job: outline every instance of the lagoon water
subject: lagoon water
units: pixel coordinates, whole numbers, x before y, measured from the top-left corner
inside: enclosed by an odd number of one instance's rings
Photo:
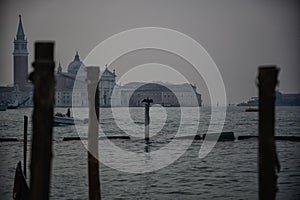
[[[198,159],[198,153],[203,141],[194,141],[180,158],[168,166],[149,173],[133,173],[123,172],[109,167],[104,164],[100,163],[100,176],[102,199],[258,199],[257,139],[250,139],[233,142],[218,142],[211,152],[204,158]],[[78,136],[77,131],[82,135],[86,136],[86,125],[79,125],[76,130],[75,126],[54,127],[53,138],[53,157],[51,183],[51,199],[88,199],[87,153],[85,147],[81,141],[61,141],[64,136]],[[131,131],[133,126],[140,130],[133,140],[113,140],[114,144],[122,149],[133,152],[140,153],[145,151],[145,143],[139,137],[143,136],[143,126],[144,108],[130,108],[131,121],[122,116],[126,108],[115,108],[119,115],[112,117],[109,109],[104,108],[100,110],[101,120],[101,126],[107,135],[123,135]],[[276,141],[278,154],[281,165],[281,171],[278,175],[278,188],[277,199],[300,199],[300,142]],[[162,148],[171,141],[179,128],[180,108],[170,108],[152,107],[151,112],[151,122],[150,131],[153,135],[148,151],[156,151]],[[12,199],[13,180],[16,166],[18,161],[23,159],[23,142],[0,142],[0,199]],[[232,131],[237,135],[258,135],[258,113],[246,113],[242,107],[228,107],[226,119],[223,131]],[[17,110],[9,110],[0,113],[0,137],[16,137],[22,140],[23,128],[23,115],[31,116],[32,108],[26,108]],[[276,107],[276,135],[289,135],[300,136],[300,107]],[[198,134],[207,133],[210,115],[210,107],[199,108],[201,115]],[[189,123],[181,124],[184,130],[189,134],[191,125],[198,122],[191,113]],[[122,166],[124,161],[120,159],[112,161]],[[29,124],[29,140],[31,137],[31,118]],[[183,108],[192,113],[196,111],[192,108]],[[82,118],[86,117],[88,113],[79,110],[82,114]],[[66,112],[65,108],[59,108],[55,111]],[[117,117],[120,123],[118,127],[114,121]],[[27,167],[30,163],[30,155],[28,157]],[[30,152],[30,141],[28,147],[28,155]],[[30,176],[28,167],[27,172]]]

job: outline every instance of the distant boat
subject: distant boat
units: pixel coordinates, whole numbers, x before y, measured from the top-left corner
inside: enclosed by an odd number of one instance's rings
[[[7,109],[16,109],[20,106],[19,105],[17,98],[13,104],[8,104]]]
[[[246,102],[240,103],[236,105],[238,106],[258,106],[259,105],[259,101],[258,97],[251,97],[250,100],[249,100]]]
[[[255,107],[250,107],[246,109],[245,108],[245,112],[258,112],[259,110],[259,108]]]
[[[15,102],[12,104],[8,104],[7,109],[17,109],[22,105],[26,103],[30,98],[29,96],[28,98],[27,98],[22,102],[20,104],[16,98]]]
[[[66,114],[65,114],[58,112],[53,116],[54,127],[55,126],[60,126],[75,125],[75,120],[76,122],[77,123],[84,123],[84,124],[88,123],[88,119],[80,120],[82,119],[76,119],[72,117],[71,118],[71,113],[69,108]]]
[[[5,104],[0,104],[0,111],[6,111],[7,107],[7,105]]]
[[[56,113],[53,118],[54,122],[54,125],[58,126],[63,125],[75,125],[74,118],[72,117],[68,117],[67,115],[60,113]]]

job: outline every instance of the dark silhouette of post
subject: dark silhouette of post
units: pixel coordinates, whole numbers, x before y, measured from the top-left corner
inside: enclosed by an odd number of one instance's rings
[[[101,199],[100,183],[99,178],[99,173],[98,150],[98,144],[99,112],[99,89],[98,85],[99,77],[99,67],[87,67],[88,94],[89,109],[88,132],[88,168],[89,190],[89,200],[97,200]]]
[[[26,167],[27,163],[27,133],[28,127],[27,129],[28,125],[28,116],[24,115],[24,134],[23,149],[23,167],[24,175],[27,179],[27,172],[26,174],[27,169],[27,165]]]
[[[260,66],[259,69],[258,82],[259,80],[259,199],[264,200],[270,200],[275,199],[277,188],[277,177],[275,169],[276,165],[279,172],[279,164],[277,156],[274,137],[275,109],[275,89],[277,82],[277,77],[279,70],[274,66]]]
[[[29,77],[34,86],[34,91],[33,100],[34,106],[32,118],[32,131],[33,129],[32,137],[31,160],[31,164],[30,168],[31,172],[30,183],[30,200],[45,200],[49,199],[51,167],[52,151],[52,137],[53,119],[54,97],[55,88],[54,71],[55,64],[53,59],[54,49],[54,42],[37,42],[35,45],[35,60],[32,65],[34,70]]]
[[[153,101],[151,98],[150,100],[148,96],[147,99],[143,99],[142,102],[145,103],[145,141],[148,142],[149,140],[149,131],[150,117],[149,115],[150,103],[153,103]]]

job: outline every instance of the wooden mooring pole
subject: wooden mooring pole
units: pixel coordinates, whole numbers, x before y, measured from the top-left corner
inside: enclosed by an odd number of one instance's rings
[[[149,141],[149,127],[150,121],[149,110],[150,106],[147,102],[145,105],[145,141]]]
[[[150,117],[149,113],[150,107],[150,103],[153,103],[153,100],[148,98],[141,101],[144,103],[145,103],[145,141],[148,142],[149,142],[149,131]]]
[[[27,133],[28,127],[27,129],[28,125],[28,116],[24,115],[24,135],[23,150],[23,167],[24,175],[27,179],[27,172],[26,174],[27,168]]]
[[[53,119],[54,97],[55,84],[54,75],[54,68],[55,64],[53,59],[54,49],[54,42],[37,42],[35,45],[35,60],[32,65],[34,70],[29,77],[34,86],[33,102],[34,106],[32,118],[32,141],[30,175],[31,173],[30,182],[30,195],[29,199],[34,200],[45,200],[49,199],[51,166],[52,152],[52,137]]]
[[[87,67],[88,95],[89,114],[88,127],[88,165],[89,199],[92,200],[100,200],[101,196],[99,176],[98,148],[98,144],[99,112],[99,89],[98,85],[99,77],[99,67]]]
[[[270,200],[275,199],[277,188],[277,177],[275,169],[276,165],[279,171],[279,164],[276,151],[274,135],[275,113],[275,88],[277,84],[277,77],[279,70],[274,66],[260,66],[259,69],[258,81],[259,93],[259,154],[258,158],[259,164],[259,200]]]

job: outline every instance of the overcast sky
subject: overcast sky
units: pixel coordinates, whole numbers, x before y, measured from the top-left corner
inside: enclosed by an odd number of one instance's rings
[[[13,71],[12,62],[13,40],[16,33],[18,22],[18,14],[22,15],[24,30],[29,42],[29,69],[30,71],[33,55],[33,43],[37,40],[55,40],[56,44],[55,51],[55,59],[60,61],[65,71],[74,57],[75,51],[78,49],[81,59],[84,59],[94,47],[107,38],[122,31],[140,27],[162,27],[177,30],[191,37],[201,44],[210,55],[218,67],[223,78],[229,103],[238,103],[258,94],[255,83],[258,65],[275,64],[281,69],[279,77],[280,82],[279,89],[283,92],[300,92],[300,50],[300,6],[299,1],[285,0],[221,0],[217,1],[211,0],[204,1],[198,0],[153,0],[149,1],[143,0],[100,0],[96,1],[76,0],[2,0],[0,4],[0,28],[1,32],[0,39],[1,48],[0,61],[0,85],[12,83]],[[169,55],[146,51],[142,53],[136,52],[135,56],[131,55],[113,63],[120,69],[124,65],[133,65],[154,62],[171,65],[181,63],[182,70],[188,69],[188,64]],[[203,81],[192,80],[198,87],[198,91],[204,94],[204,103],[208,98]],[[169,82],[176,82],[176,76],[157,76],[164,77]],[[141,73],[139,76],[140,80],[147,80],[145,74]],[[151,58],[147,58],[147,52]]]

